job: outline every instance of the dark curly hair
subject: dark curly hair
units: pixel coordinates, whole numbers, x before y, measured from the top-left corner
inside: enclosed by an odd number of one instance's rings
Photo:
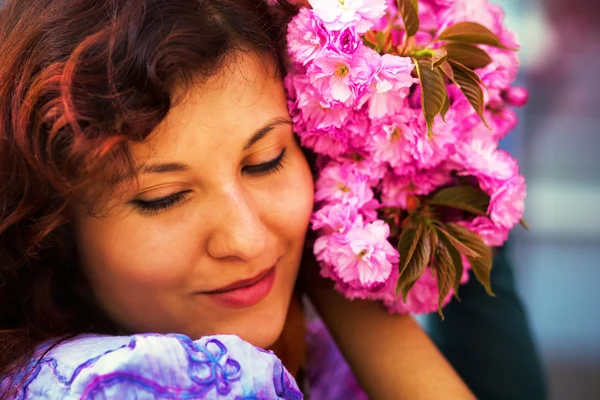
[[[0,10],[0,379],[24,368],[40,344],[51,339],[60,340],[86,332],[115,333],[115,328],[86,296],[85,283],[78,269],[69,218],[69,209],[95,180],[115,178],[116,166],[129,166],[128,143],[145,139],[165,117],[176,101],[175,88],[213,75],[234,55],[249,51],[277,60],[281,74],[285,65],[285,26],[297,9],[286,1],[258,0],[7,0]]]

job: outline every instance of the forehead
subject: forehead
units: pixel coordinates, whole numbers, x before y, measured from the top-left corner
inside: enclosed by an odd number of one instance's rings
[[[278,117],[288,117],[287,105],[282,83],[276,72],[274,63],[269,62],[252,53],[242,53],[233,58],[216,74],[204,81],[187,85],[180,95],[178,103],[170,110],[167,116],[149,137],[143,142],[134,144],[131,149],[134,160],[138,163],[144,163],[146,159],[163,159],[182,158],[184,162],[191,150],[198,156],[203,153],[226,155],[235,149],[239,152],[250,135],[267,122]]]

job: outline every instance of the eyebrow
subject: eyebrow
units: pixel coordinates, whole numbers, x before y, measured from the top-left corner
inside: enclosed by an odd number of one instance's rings
[[[243,148],[243,150],[247,150],[267,135],[271,131],[276,127],[280,125],[287,124],[291,125],[293,123],[289,119],[280,117],[271,120],[266,124],[262,127],[255,131],[253,135],[246,143]]]
[[[152,164],[144,166],[142,173],[161,173],[180,172],[189,170],[189,167],[183,164],[179,163],[160,163],[156,164]]]
[[[267,135],[271,131],[278,126],[285,124],[291,125],[292,123],[288,118],[278,117],[279,118],[274,118],[268,122],[263,126],[255,131],[252,136],[248,139],[243,148],[243,150],[247,150]],[[147,165],[142,168],[142,173],[161,173],[184,172],[190,170],[187,165],[180,163],[159,163],[155,164],[151,164]]]

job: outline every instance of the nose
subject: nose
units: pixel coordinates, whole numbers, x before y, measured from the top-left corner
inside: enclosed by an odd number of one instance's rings
[[[214,215],[215,223],[206,245],[207,253],[215,259],[235,258],[245,261],[249,261],[258,257],[266,250],[268,231],[262,220],[258,209],[249,195],[239,188],[230,188],[215,200]]]

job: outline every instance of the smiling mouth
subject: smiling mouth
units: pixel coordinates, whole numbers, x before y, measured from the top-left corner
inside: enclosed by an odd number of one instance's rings
[[[224,306],[237,308],[244,307],[249,307],[257,304],[269,295],[274,285],[276,268],[274,266],[252,278],[238,281],[224,287],[211,291],[200,293]]]
[[[216,294],[230,291],[247,287],[251,286],[263,279],[267,275],[274,270],[274,266],[267,270],[263,271],[254,277],[247,279],[238,281],[224,287],[210,291],[204,292],[206,294]]]

